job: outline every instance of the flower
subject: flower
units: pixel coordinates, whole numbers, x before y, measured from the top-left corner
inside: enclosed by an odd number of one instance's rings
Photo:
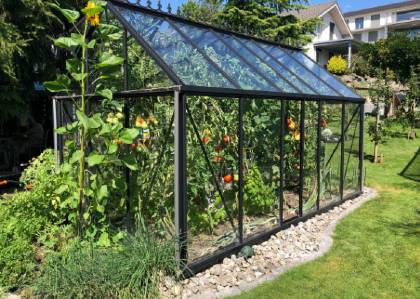
[[[210,139],[206,136],[205,136],[201,138],[201,141],[205,144],[207,144],[208,143]]]
[[[117,124],[119,120],[117,119],[119,118],[112,113],[109,113],[107,116],[106,122],[107,121],[109,123],[113,124]]]
[[[123,143],[123,141],[118,139],[119,140],[114,140],[114,143],[118,145],[122,145]]]
[[[289,117],[287,120],[287,124],[289,129],[292,130],[296,129],[297,127],[296,123],[294,122],[292,118]]]
[[[232,175],[225,175],[224,178],[223,177],[225,183],[227,183],[227,184],[232,182],[233,180],[233,179]]]
[[[230,137],[228,135],[224,135],[223,140],[225,143],[229,143],[230,141]]]
[[[212,132],[208,129],[204,129],[202,134],[205,135],[210,135],[211,133]]]
[[[158,122],[155,116],[152,115],[148,117],[148,123],[151,125],[157,125],[158,123]]]
[[[145,120],[143,118],[139,117],[137,117],[136,120],[135,124],[137,128],[138,127],[143,128],[143,129],[147,128],[147,124]]]
[[[322,119],[321,122],[321,127],[325,129],[326,128],[328,127],[328,124],[326,120],[324,119]]]
[[[85,13],[88,19],[87,20],[90,24],[92,26],[98,26],[100,22],[99,15],[98,13],[91,15],[89,13]],[[86,4],[85,10],[88,10],[96,8],[98,6],[92,1],[88,1],[87,6]]]
[[[297,130],[293,132],[292,137],[294,140],[299,141],[300,139],[300,132]]]

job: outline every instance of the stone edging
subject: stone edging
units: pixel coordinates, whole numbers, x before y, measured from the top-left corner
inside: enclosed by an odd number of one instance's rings
[[[311,218],[274,235],[267,241],[259,245],[254,245],[255,256],[247,261],[234,255],[224,260],[222,264],[215,265],[203,272],[178,284],[170,280],[164,281],[163,292],[164,298],[179,298],[206,299],[221,298],[236,295],[249,290],[264,282],[272,280],[292,268],[313,260],[325,254],[331,247],[333,243],[332,237],[338,223],[346,216],[377,195],[376,191],[366,187],[363,194],[356,198],[345,202],[331,210]]]

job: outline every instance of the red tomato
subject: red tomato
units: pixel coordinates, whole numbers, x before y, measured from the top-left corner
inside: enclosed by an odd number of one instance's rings
[[[225,175],[227,176],[223,176],[225,177],[223,178],[225,183],[230,183],[234,180],[233,179],[232,175]]]
[[[230,137],[227,135],[226,134],[223,138],[223,140],[225,143],[229,143],[230,141]]]
[[[217,163],[220,163],[224,161],[224,158],[219,156],[215,156],[217,157],[214,157],[213,161]]]
[[[130,144],[132,145],[130,146],[132,151],[135,151],[137,148],[137,144],[136,143],[132,143],[134,144]]]
[[[218,153],[222,152],[224,148],[222,147],[224,146],[219,145],[215,147],[215,151]]]
[[[205,136],[206,137],[202,137],[201,140],[204,144],[207,144],[209,142],[209,138]]]

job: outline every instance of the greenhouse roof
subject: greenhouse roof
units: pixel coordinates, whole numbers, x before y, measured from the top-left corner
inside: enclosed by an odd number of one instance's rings
[[[296,98],[307,98],[364,101],[361,97],[320,66],[299,49],[294,48],[242,34],[232,32],[145,7],[115,0],[107,2],[110,10],[126,29],[143,47],[175,84],[187,87],[198,92],[220,92],[240,94],[252,94],[286,96]]]

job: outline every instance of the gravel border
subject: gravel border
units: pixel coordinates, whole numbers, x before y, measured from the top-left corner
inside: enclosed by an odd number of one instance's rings
[[[229,258],[225,258],[221,264],[217,264],[193,277],[177,283],[167,277],[162,285],[162,293],[164,298],[173,298],[206,299],[221,298],[236,295],[249,290],[264,282],[272,280],[292,268],[313,260],[325,254],[333,244],[332,236],[338,223],[346,216],[377,195],[376,190],[369,188],[364,188],[364,192],[359,197],[349,200],[330,210],[282,231],[274,235],[267,241],[253,247],[255,255],[246,261],[244,258],[233,255]]]

